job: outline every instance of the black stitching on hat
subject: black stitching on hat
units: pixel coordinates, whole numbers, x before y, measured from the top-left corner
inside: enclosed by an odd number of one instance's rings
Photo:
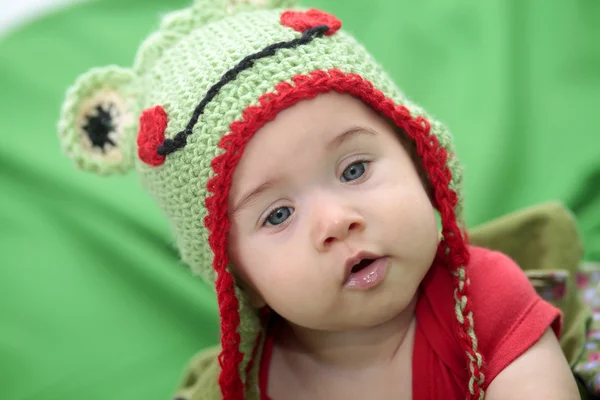
[[[330,29],[327,25],[320,25],[305,31],[301,37],[285,42],[279,42],[268,46],[259,52],[249,55],[242,60],[234,67],[226,72],[219,81],[210,88],[205,96],[195,109],[193,114],[185,129],[177,133],[173,139],[165,139],[161,146],[157,149],[158,154],[164,156],[184,147],[187,143],[187,136],[191,134],[194,127],[207,104],[216,96],[221,88],[236,78],[239,73],[253,66],[254,62],[259,59],[274,55],[278,49],[293,48],[307,44],[313,41],[315,37],[320,37]]]
[[[111,104],[106,108],[101,105],[97,105],[95,108],[97,115],[86,115],[86,124],[82,128],[86,133],[91,142],[92,146],[100,148],[105,153],[105,146],[107,143],[113,146],[117,146],[109,136],[109,133],[116,131],[116,129],[111,111],[113,111],[115,105]]]

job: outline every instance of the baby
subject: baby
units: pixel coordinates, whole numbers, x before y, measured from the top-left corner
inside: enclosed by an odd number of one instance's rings
[[[127,171],[133,166],[168,218],[184,261],[203,278],[215,282],[221,321],[221,344],[218,357],[211,350],[194,359],[195,372],[185,379],[177,393],[178,399],[484,399],[579,399],[577,386],[557,340],[561,327],[561,312],[540,298],[517,265],[501,253],[469,246],[462,218],[461,170],[447,129],[409,101],[360,44],[341,30],[341,21],[323,11],[294,9],[288,0],[239,1],[197,0],[190,8],[166,15],[158,31],[142,44],[132,70],[113,66],[93,69],[78,79],[67,94],[58,128],[64,149],[81,168],[104,174]]]

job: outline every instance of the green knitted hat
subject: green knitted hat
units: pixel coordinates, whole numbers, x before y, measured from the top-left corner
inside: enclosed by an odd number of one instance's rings
[[[331,91],[352,95],[392,121],[413,140],[433,189],[433,203],[441,215],[443,239],[438,250],[454,278],[457,327],[470,376],[468,384],[470,398],[483,398],[482,362],[475,337],[465,268],[468,258],[465,235],[462,231],[461,169],[455,156],[450,131],[408,100],[366,50],[353,38],[341,30],[341,22],[332,15],[316,10],[291,9],[293,1],[277,0],[234,1],[229,0],[197,0],[191,7],[166,15],[158,30],[142,43],[131,69],[114,66],[93,69],[79,77],[67,93],[59,123],[59,135],[63,149],[80,168],[101,174],[122,173],[135,167],[145,187],[160,205],[170,224],[183,260],[200,276],[215,284],[221,320],[220,386],[223,400],[257,398],[257,363],[251,362],[261,344],[262,325],[258,314],[243,291],[236,285],[227,257],[227,199],[233,172],[247,143],[253,134],[280,111],[301,101]]]

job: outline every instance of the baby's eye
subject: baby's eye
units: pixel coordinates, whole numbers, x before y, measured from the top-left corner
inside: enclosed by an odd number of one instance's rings
[[[360,161],[352,164],[345,169],[341,177],[341,182],[346,182],[355,180],[359,178],[364,174],[366,170],[366,166],[367,162],[365,161]]]
[[[294,210],[290,207],[280,207],[272,212],[267,218],[264,225],[271,225],[276,226],[286,221],[291,215]]]

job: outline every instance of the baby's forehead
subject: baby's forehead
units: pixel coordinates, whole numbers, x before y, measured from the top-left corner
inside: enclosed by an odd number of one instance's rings
[[[282,145],[316,149],[318,145],[323,146],[344,132],[364,127],[364,130],[379,131],[386,128],[386,121],[360,100],[349,95],[335,92],[327,92],[307,100],[303,100],[281,111],[270,121],[258,129],[248,144],[251,147],[259,147],[255,143],[266,136]]]
[[[335,93],[327,93],[313,99],[302,101],[282,111],[273,119],[258,129],[248,143],[244,153],[277,154],[287,150],[291,151],[290,155],[299,155],[306,151],[322,153],[332,150],[350,139],[356,139],[362,136],[368,136],[375,132],[380,132],[388,127],[385,121],[360,101],[349,96]]]
[[[242,157],[236,169],[235,175],[242,176],[246,179],[255,179],[256,175],[269,176],[298,172],[293,168],[309,168],[323,160],[327,161],[330,157],[351,147],[354,151],[361,147],[368,147],[375,143],[391,145],[391,140],[401,144],[396,138],[401,130],[360,101],[348,95],[333,93],[326,93],[315,98],[300,102],[284,110],[275,118],[257,130],[246,146]]]

